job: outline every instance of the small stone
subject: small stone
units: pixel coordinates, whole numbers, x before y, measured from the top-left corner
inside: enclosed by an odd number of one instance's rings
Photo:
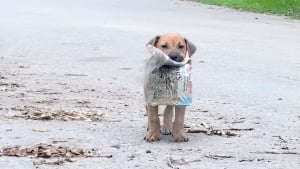
[[[150,150],[146,150],[146,153],[151,153],[151,151]]]

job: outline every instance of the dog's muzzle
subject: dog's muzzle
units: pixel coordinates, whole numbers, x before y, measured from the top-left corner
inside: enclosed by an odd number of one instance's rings
[[[172,52],[171,50],[171,52],[167,54],[171,59],[177,62],[182,62],[184,59],[183,55],[182,57],[178,52]]]

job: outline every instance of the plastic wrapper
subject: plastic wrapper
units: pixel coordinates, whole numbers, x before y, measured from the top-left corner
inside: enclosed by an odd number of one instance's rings
[[[146,102],[155,105],[191,105],[192,101],[192,92],[191,69],[190,59],[188,56],[181,62],[177,62],[172,60],[165,54],[159,49],[151,45],[147,45],[148,49],[152,56],[147,60],[146,64],[146,68],[144,78],[144,83],[145,98]]]

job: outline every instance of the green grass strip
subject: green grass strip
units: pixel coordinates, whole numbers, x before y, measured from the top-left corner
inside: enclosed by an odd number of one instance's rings
[[[300,0],[193,0],[196,1],[214,5],[225,6],[233,8],[240,9],[257,12],[264,13],[268,13],[277,14],[295,17],[300,18]]]

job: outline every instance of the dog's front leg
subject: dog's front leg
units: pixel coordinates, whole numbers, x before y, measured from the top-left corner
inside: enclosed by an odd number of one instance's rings
[[[172,131],[172,127],[173,123],[172,125],[173,122],[172,122],[174,111],[174,107],[176,106],[171,105],[167,105],[164,112],[163,125],[162,130],[162,134],[165,135],[171,135]]]
[[[185,114],[186,106],[175,106],[175,119],[173,125],[173,133],[172,131],[173,140],[176,142],[187,142],[189,140],[188,138],[184,132],[184,118]]]
[[[147,104],[148,123],[148,127],[147,136],[145,138],[146,140],[150,142],[153,141],[159,141],[160,139],[160,122],[158,114],[158,105],[154,106],[150,105],[152,104]]]

